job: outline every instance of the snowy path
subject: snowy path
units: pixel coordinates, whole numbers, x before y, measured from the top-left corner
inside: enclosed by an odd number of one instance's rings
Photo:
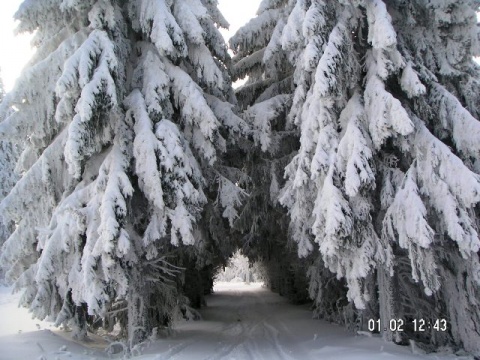
[[[230,359],[280,359],[309,358],[303,352],[300,346],[295,345],[295,337],[285,323],[286,319],[276,316],[277,312],[285,310],[285,305],[289,307],[282,298],[256,285],[247,286],[243,285],[237,286],[229,284],[225,287],[216,287],[216,295],[209,297],[208,306],[202,311],[203,321],[188,324],[184,323],[178,327],[176,336],[171,340],[179,345],[174,345],[167,351],[158,355],[157,359],[201,359],[205,360]]]
[[[204,320],[198,321],[182,321],[176,327],[174,334],[170,337],[157,340],[144,349],[143,354],[135,358],[144,360],[191,359],[206,360],[229,359],[276,359],[282,360],[301,359],[343,360],[384,359],[394,360],[407,359],[454,359],[452,355],[414,355],[409,348],[398,346],[383,342],[380,338],[352,335],[342,327],[311,319],[311,313],[306,306],[293,306],[281,297],[257,285],[231,284],[217,284],[214,295],[207,298],[208,306],[201,311]],[[48,330],[24,332],[36,328],[36,321],[30,323],[15,316],[26,316],[22,309],[13,309],[12,304],[8,299],[14,299],[0,292],[0,352],[0,359],[39,359],[40,355],[45,359],[97,359],[108,358],[101,351],[84,347],[67,340]],[[7,335],[8,331],[6,324],[12,324],[16,318],[19,322],[16,327],[26,327],[22,333],[8,325],[15,334]],[[46,325],[41,322],[40,329]]]

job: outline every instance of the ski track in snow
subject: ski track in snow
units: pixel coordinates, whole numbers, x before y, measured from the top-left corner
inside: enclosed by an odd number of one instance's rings
[[[380,359],[397,360],[420,359],[473,359],[469,357],[458,357],[446,354],[435,354],[429,355],[413,354],[410,348],[387,343],[375,335],[371,337],[354,335],[342,327],[311,318],[311,312],[307,306],[297,306],[289,304],[287,300],[256,284],[246,285],[242,283],[220,283],[215,286],[215,294],[207,297],[207,307],[201,310],[203,319],[199,321],[181,321],[176,325],[173,335],[159,339],[145,346],[142,355],[132,358],[146,360],[188,360],[192,359],[205,360],[235,359],[276,360],[310,359],[335,360],[363,360]],[[49,324],[44,322],[39,323],[42,330],[37,330],[39,322],[34,320],[28,320],[29,314],[23,309],[15,308],[19,295],[9,295],[5,289],[0,288],[0,360],[57,359],[87,360],[100,359],[122,359],[122,354],[109,356],[97,348],[101,345],[97,342],[82,345],[68,340],[68,334],[61,335],[46,329]],[[19,328],[23,328],[24,332],[18,333]]]

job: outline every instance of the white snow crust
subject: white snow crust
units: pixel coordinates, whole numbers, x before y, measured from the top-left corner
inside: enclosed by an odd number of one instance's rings
[[[157,338],[139,346],[132,358],[145,360],[182,359],[238,359],[284,359],[361,360],[384,359],[392,360],[431,359],[443,360],[452,359],[466,360],[472,358],[445,353],[425,354],[415,347],[403,347],[383,341],[379,335],[362,332],[355,335],[341,326],[314,319],[308,305],[297,306],[290,304],[287,300],[263,287],[261,282],[248,284],[235,282],[221,282],[214,285],[214,294],[207,297],[207,306],[200,311],[202,319],[198,321],[178,320],[170,336],[159,334]],[[0,360],[37,359],[67,359],[74,360],[123,359],[122,351],[110,356],[103,350],[109,343],[100,337],[91,336],[92,340],[87,343],[80,343],[70,340],[70,334],[57,329],[48,323],[31,320],[27,310],[16,306],[20,294],[11,295],[11,288],[0,287]]]

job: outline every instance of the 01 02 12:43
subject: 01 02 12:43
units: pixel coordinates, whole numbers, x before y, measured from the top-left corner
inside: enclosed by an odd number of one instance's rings
[[[373,332],[392,331],[397,332],[401,332],[405,331],[405,327],[408,323],[403,319],[392,319],[386,324],[382,324],[381,319],[369,319],[367,325],[369,331]],[[432,321],[423,319],[414,319],[410,321],[415,332],[423,332],[428,330],[441,331],[446,331],[448,323],[446,319],[436,319]]]

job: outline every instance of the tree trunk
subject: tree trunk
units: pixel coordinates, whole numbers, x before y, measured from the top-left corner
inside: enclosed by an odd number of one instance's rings
[[[87,315],[86,306],[82,304],[79,306],[75,306],[75,312],[73,320],[73,330],[72,337],[74,340],[83,341],[87,340]]]
[[[382,336],[384,340],[389,341],[393,341],[396,339],[396,335],[390,328],[390,321],[395,319],[394,303],[393,292],[393,278],[381,265],[377,269],[378,288],[379,300],[380,330],[383,334]]]
[[[131,282],[127,299],[128,299],[128,325],[127,329],[128,335],[128,344],[131,350],[136,345],[144,341],[149,333],[149,329],[147,327],[147,310],[144,293],[145,285],[144,281],[141,280],[141,276],[134,276]]]

